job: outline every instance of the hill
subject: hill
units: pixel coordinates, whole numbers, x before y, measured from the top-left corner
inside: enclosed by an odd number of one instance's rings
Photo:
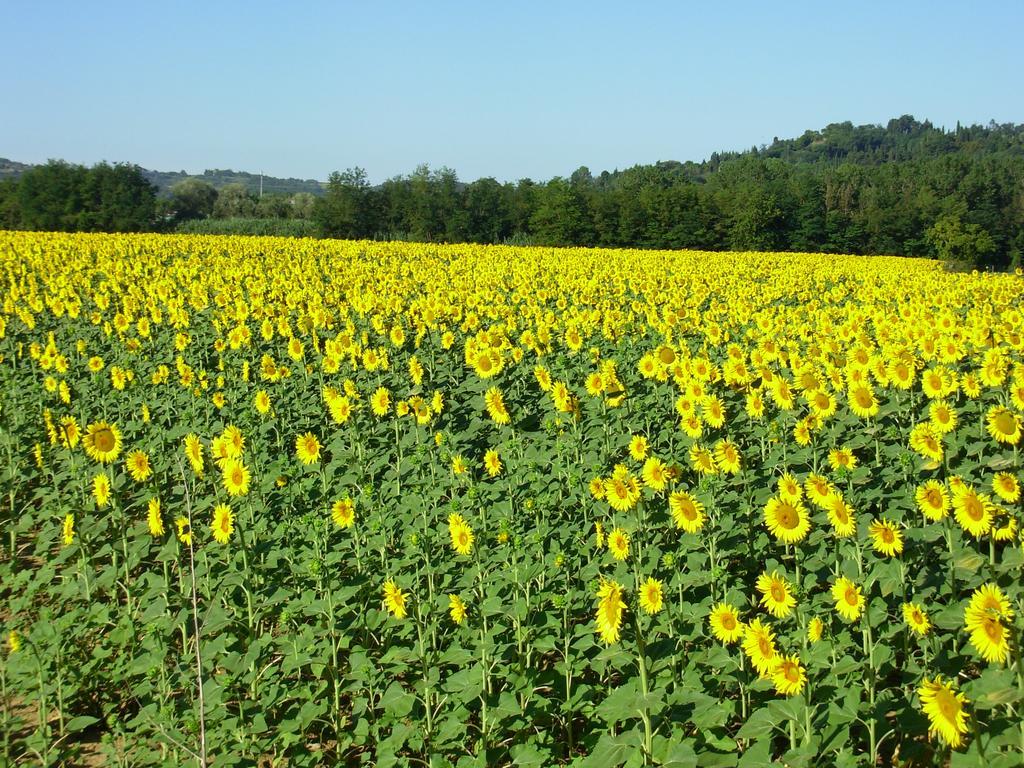
[[[183,171],[161,171],[141,169],[143,176],[157,187],[161,195],[165,195],[174,184],[186,179],[193,178],[209,183],[218,190],[230,184],[242,184],[251,194],[260,194],[262,178],[262,190],[264,194],[275,194],[290,195],[301,192],[307,192],[316,195],[323,194],[324,184],[313,179],[281,178],[240,171],[217,169],[208,169],[201,174],[193,175]],[[0,180],[19,177],[35,166],[0,157]]]

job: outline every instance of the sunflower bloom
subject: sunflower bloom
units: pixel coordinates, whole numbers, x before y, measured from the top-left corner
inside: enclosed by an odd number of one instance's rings
[[[727,603],[719,603],[712,608],[708,621],[710,629],[714,637],[727,645],[732,644],[741,639],[744,633],[744,627],[735,608]]]
[[[452,620],[455,624],[460,625],[464,622],[467,615],[467,606],[458,594],[449,594],[449,613]]]
[[[917,690],[922,706],[922,710],[929,720],[929,736],[936,736],[945,744],[955,749],[962,745],[964,736],[967,732],[967,717],[963,707],[970,702],[963,694],[955,691],[951,683],[944,683],[941,676],[936,676],[934,680],[925,679]]]
[[[144,482],[152,475],[152,471],[148,455],[143,450],[134,450],[127,455],[125,462],[126,467],[133,479],[137,482]]]
[[[926,636],[932,625],[926,612],[920,605],[913,603],[904,603],[902,607],[902,613],[904,621],[912,632],[920,637]]]
[[[147,520],[148,526],[151,536],[158,537],[163,536],[165,531],[161,511],[161,506],[159,498],[154,497],[149,500],[147,507]]]
[[[472,529],[461,515],[457,513],[450,513],[448,522],[452,548],[460,555],[468,555],[472,548],[474,541],[474,535]]]
[[[355,517],[355,506],[353,501],[349,498],[343,498],[335,501],[332,506],[331,515],[333,521],[338,528],[345,529],[353,525]]]
[[[689,533],[696,533],[700,531],[706,519],[703,505],[696,498],[686,491],[676,491],[669,495],[669,507],[676,527]]]
[[[806,509],[799,500],[787,500],[777,497],[772,497],[768,502],[764,510],[765,523],[771,533],[780,542],[786,544],[794,544],[805,539],[810,529],[810,521]],[[799,485],[794,482],[795,487],[799,489]]]
[[[62,530],[62,539],[64,545],[69,545],[73,543],[75,535],[74,525],[75,521],[73,514],[67,514],[64,520]]]
[[[806,672],[799,662],[798,656],[784,656],[779,659],[772,672],[771,679],[778,693],[787,696],[797,695],[802,691],[806,683]]]
[[[105,421],[99,421],[88,425],[82,441],[87,455],[94,460],[101,463],[111,463],[117,459],[121,449],[121,435],[116,425],[110,424]]]
[[[606,580],[601,583],[598,593],[599,602],[595,619],[597,630],[604,642],[609,645],[618,642],[619,638],[623,614],[626,607],[623,597],[623,587],[614,581]]]
[[[189,461],[194,473],[198,476],[202,475],[204,468],[203,446],[198,436],[194,434],[188,434],[184,440],[183,449],[186,456]]]
[[[994,440],[1003,444],[1016,445],[1020,442],[1022,432],[1021,417],[1004,406],[993,406],[986,414],[987,431]]]
[[[398,587],[393,579],[388,579],[385,583],[383,589],[383,602],[388,611],[397,619],[403,619],[407,614],[407,595]]]
[[[872,540],[872,545],[875,551],[886,556],[891,557],[898,555],[903,552],[903,538],[897,524],[885,519],[873,521],[868,529]]]
[[[234,515],[228,504],[218,504],[215,508],[211,525],[213,536],[216,541],[221,544],[225,544],[229,541],[234,529]]]
[[[846,621],[853,622],[859,618],[863,610],[865,601],[859,586],[846,577],[840,577],[831,588],[831,593],[836,606],[836,610]]]
[[[228,494],[232,496],[243,496],[248,493],[250,477],[250,473],[242,461],[234,458],[229,458],[224,463],[222,472],[223,478],[223,485]]]
[[[757,588],[762,596],[760,602],[775,618],[785,618],[791,613],[796,605],[796,600],[787,582],[784,577],[774,571],[770,574],[762,573],[757,580]]]
[[[663,608],[663,583],[657,579],[652,578],[648,578],[640,587],[639,601],[641,609],[651,615],[657,614]]]
[[[295,442],[295,453],[297,458],[305,465],[310,465],[319,461],[321,453],[321,445],[317,437],[312,432],[307,432],[296,437]]]
[[[956,521],[964,531],[977,539],[989,532],[992,527],[995,508],[988,495],[976,492],[973,488],[968,486],[961,492],[954,494],[953,505]]]
[[[774,641],[775,637],[770,628],[762,623],[760,619],[754,619],[745,626],[743,638],[743,651],[751,661],[759,676],[763,678],[769,678],[774,670],[778,657],[776,646]]]
[[[630,538],[628,533],[623,529],[617,527],[608,534],[607,543],[608,549],[616,560],[622,561],[628,558]]]

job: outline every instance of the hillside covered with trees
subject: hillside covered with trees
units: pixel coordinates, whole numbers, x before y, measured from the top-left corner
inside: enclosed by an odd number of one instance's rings
[[[840,123],[742,152],[716,153],[702,162],[663,162],[593,175],[587,167],[542,183],[528,179],[502,183],[490,177],[463,183],[453,169],[422,167],[374,186],[361,168],[332,173],[324,190],[256,196],[248,179],[218,187],[200,177],[179,178],[163,194],[139,167],[100,165],[90,169],[55,162],[22,170],[0,184],[0,227],[33,229],[179,229],[210,232],[308,234],[332,237],[487,243],[514,242],[559,245],[794,251],[931,256],[981,268],[1004,269],[1018,266],[1024,256],[1024,125],[992,123],[946,130],[904,115],[881,126]]]

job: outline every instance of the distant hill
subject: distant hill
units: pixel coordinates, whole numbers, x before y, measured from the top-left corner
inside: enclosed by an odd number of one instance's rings
[[[183,180],[193,178],[204,181],[219,189],[229,184],[242,184],[252,193],[260,193],[261,174],[240,171],[216,169],[204,171],[202,174],[192,175],[184,171],[173,172],[142,169],[143,176],[155,185],[161,194],[166,194],[170,187]],[[264,194],[278,194],[289,195],[301,192],[307,192],[317,195],[323,195],[325,184],[312,179],[282,178],[262,176],[262,187]],[[18,177],[34,166],[0,157],[0,180]]]

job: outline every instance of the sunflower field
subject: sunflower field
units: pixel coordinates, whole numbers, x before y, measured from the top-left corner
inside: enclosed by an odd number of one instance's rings
[[[1024,429],[1024,279],[1018,274],[954,274],[923,260],[779,253],[710,253],[458,246],[206,236],[70,235],[0,232],[0,454],[3,458],[0,575],[0,763],[14,765],[804,766],[1024,765],[1024,580],[1021,436]]]

